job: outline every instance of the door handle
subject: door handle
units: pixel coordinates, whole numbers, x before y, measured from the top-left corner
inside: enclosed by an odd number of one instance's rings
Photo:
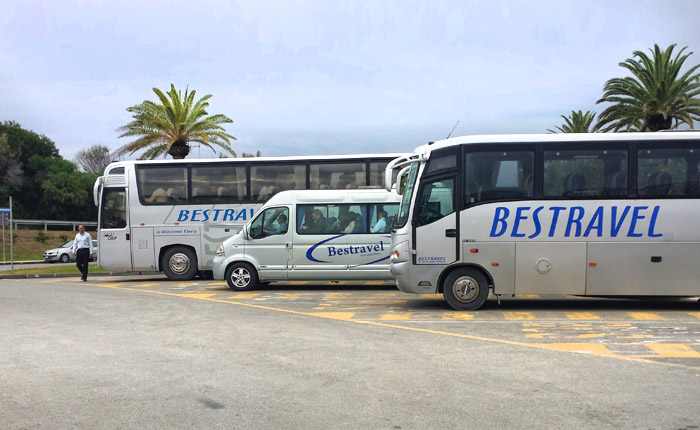
[[[128,232],[126,235],[126,239],[127,241],[130,240],[130,235]]]
[[[445,230],[445,237],[449,237],[452,238],[457,237],[457,230],[455,229],[449,229]]]

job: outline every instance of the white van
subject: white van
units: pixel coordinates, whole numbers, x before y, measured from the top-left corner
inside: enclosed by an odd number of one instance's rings
[[[392,280],[389,257],[391,239],[390,228],[399,207],[400,197],[395,193],[380,189],[355,189],[351,190],[305,190],[280,192],[270,199],[240,232],[219,245],[213,263],[214,279],[225,279],[232,290],[251,290],[261,283],[290,280]]]

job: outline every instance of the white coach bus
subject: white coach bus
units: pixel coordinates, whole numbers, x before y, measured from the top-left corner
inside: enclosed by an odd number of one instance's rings
[[[700,132],[514,135],[458,137],[418,147],[412,156],[398,158],[387,166],[387,172],[399,168],[402,202],[392,234],[391,271],[402,291],[412,293],[442,293],[450,306],[458,310],[476,310],[484,304],[490,291],[496,296],[520,294],[602,296],[700,296],[700,145]]]
[[[190,280],[199,272],[211,276],[213,257],[218,244],[239,231],[242,227],[270,197],[282,190],[297,189],[341,189],[383,186],[383,173],[388,162],[402,154],[375,154],[301,157],[268,157],[233,159],[127,161],[111,163],[105,170],[104,176],[98,178],[94,187],[94,200],[99,209],[99,218],[97,238],[99,248],[98,263],[103,268],[115,271],[134,272],[164,272],[170,280]]]

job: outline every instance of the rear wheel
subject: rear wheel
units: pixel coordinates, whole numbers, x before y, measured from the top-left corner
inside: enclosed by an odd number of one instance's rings
[[[60,256],[60,261],[63,263],[68,263],[70,258],[68,254],[66,253],[65,253]]]
[[[446,301],[453,309],[465,311],[475,310],[481,307],[486,302],[489,291],[489,286],[486,278],[480,271],[470,268],[462,268],[454,271],[447,276],[443,285],[443,294]]]
[[[189,280],[193,279],[197,272],[197,259],[195,253],[189,248],[177,246],[167,250],[163,256],[163,271],[170,280],[179,281]]]
[[[258,285],[258,277],[254,268],[248,264],[244,263],[233,263],[226,271],[226,280],[230,289],[236,291],[246,291],[251,290]]]

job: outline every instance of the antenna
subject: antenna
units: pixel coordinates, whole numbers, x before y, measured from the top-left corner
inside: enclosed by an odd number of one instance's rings
[[[446,138],[446,139],[450,138],[451,135],[457,126],[460,122],[459,119],[452,129]]]

